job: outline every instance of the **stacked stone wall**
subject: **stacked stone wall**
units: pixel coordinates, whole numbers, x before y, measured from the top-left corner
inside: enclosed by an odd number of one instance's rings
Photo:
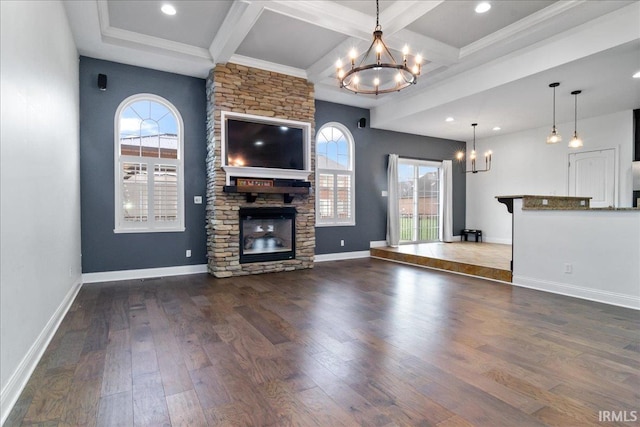
[[[315,170],[315,109],[313,85],[304,79],[229,63],[216,65],[207,79],[207,205],[207,248],[209,273],[219,278],[232,276],[312,268],[315,248],[315,200],[313,194],[296,196],[290,204],[285,204],[281,194],[259,195],[255,202],[248,203],[244,194],[230,194],[223,191],[226,180],[226,172],[222,169],[221,152],[221,112],[225,111],[257,115],[277,119],[285,119],[311,123],[311,171]],[[239,208],[244,207],[277,207],[290,206],[296,208],[296,257],[292,260],[239,264]],[[311,188],[315,188],[314,177],[312,172],[308,179],[311,183]]]

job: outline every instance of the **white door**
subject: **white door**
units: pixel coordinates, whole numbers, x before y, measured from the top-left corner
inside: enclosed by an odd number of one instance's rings
[[[591,207],[604,207],[615,206],[616,185],[615,156],[615,149],[605,149],[597,151],[581,152],[569,154],[569,196],[588,196],[592,197],[590,204]]]

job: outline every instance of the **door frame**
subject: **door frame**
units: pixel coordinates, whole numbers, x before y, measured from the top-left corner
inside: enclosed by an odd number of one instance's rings
[[[597,147],[584,150],[570,151],[567,155],[567,193],[569,196],[571,192],[571,169],[570,165],[571,161],[571,154],[578,154],[613,150],[614,166],[614,188],[613,203],[614,207],[618,207],[620,203],[619,196],[619,156],[620,146],[618,145],[611,147]]]
[[[400,156],[398,159],[398,172],[399,174],[400,164],[402,163],[416,167],[422,166],[436,168],[438,172],[438,180],[442,181],[442,161],[434,160],[405,157]],[[438,186],[438,216],[439,228],[442,228],[442,200],[441,187],[441,182]],[[438,241],[438,240],[431,241],[416,239],[418,240],[400,240],[399,245],[411,244],[428,243]],[[419,216],[417,216],[418,226],[417,230],[412,230],[412,236],[415,231],[419,235],[420,231],[419,226]],[[418,188],[414,186],[414,200],[417,193]],[[441,232],[439,229],[438,236],[440,236]]]

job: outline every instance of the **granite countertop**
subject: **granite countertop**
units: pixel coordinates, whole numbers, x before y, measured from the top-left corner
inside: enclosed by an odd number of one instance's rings
[[[512,204],[508,200],[519,199],[523,199],[523,203],[522,210],[569,211],[640,211],[640,208],[626,207],[603,207],[593,208],[589,206],[591,197],[543,195],[510,195],[506,196],[495,196],[500,202]],[[510,213],[512,207],[508,207]]]
[[[569,196],[545,195],[507,195],[503,196],[495,196],[495,198],[515,199],[524,198],[546,199],[563,200],[576,200],[591,199],[591,197]]]

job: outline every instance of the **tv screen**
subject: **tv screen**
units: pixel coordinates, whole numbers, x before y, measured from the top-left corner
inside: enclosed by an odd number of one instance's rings
[[[258,167],[271,168],[305,170],[304,157],[304,151],[305,145],[303,129],[294,127],[232,119],[228,118],[226,122],[226,149],[227,165],[232,166]]]

